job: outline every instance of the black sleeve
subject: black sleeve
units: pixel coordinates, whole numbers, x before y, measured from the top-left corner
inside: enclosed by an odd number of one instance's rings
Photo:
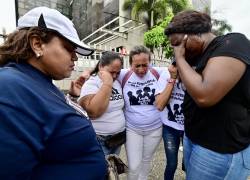
[[[227,56],[235,58],[240,60],[249,65],[250,65],[250,42],[246,37],[245,35],[238,33],[231,33],[226,35],[225,35],[221,42],[219,43],[217,47],[211,55],[210,58],[218,56]]]

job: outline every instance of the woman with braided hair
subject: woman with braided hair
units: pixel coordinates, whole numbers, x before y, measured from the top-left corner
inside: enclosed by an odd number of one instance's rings
[[[237,33],[232,33],[216,37],[211,31],[211,18],[206,14],[190,10],[178,13],[172,20],[165,30],[165,34],[167,35],[174,50],[178,72],[181,79],[187,90],[184,98],[183,109],[185,118],[184,125],[185,129],[184,144],[184,159],[186,170],[186,178],[193,180],[217,180],[221,179],[232,180],[236,179],[241,180],[246,179],[250,174],[250,72],[250,42],[243,34]]]

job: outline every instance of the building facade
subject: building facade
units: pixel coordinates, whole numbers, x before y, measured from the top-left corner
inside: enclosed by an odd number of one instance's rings
[[[56,9],[71,19],[72,19],[72,5],[71,1],[65,0],[16,0],[16,6],[17,19],[26,13],[26,12],[35,7],[44,6]]]
[[[89,57],[83,57],[79,56],[79,60],[76,64],[76,68],[71,78],[56,83],[61,89],[68,89],[71,80],[76,78],[85,69],[94,67],[97,62],[100,58],[101,52],[108,50],[119,52],[124,55],[124,68],[129,67],[127,54],[134,45],[143,45],[143,35],[146,30],[145,23],[135,21],[130,18],[130,12],[123,11],[123,5],[125,0],[15,0],[16,4],[16,9],[17,19],[31,9],[40,6],[44,6],[56,9],[73,21],[78,32],[80,38],[83,42],[96,49],[96,53]],[[202,11],[209,9],[210,11],[211,4],[211,0],[190,0],[195,9]],[[162,66],[167,65],[164,61],[155,65]]]
[[[127,46],[131,47],[139,44],[143,44],[143,37],[142,35],[144,31],[136,30],[134,34],[132,31],[133,30],[132,26],[136,27],[136,24],[133,24],[133,21],[128,21],[130,20],[128,14],[122,10],[122,6],[125,0],[15,0],[16,8],[16,19],[17,19],[26,13],[26,12],[35,7],[44,6],[56,9],[69,18],[74,23],[77,30],[80,38],[86,43],[92,47],[96,49],[96,53],[90,57],[79,57],[79,61],[77,62],[75,71],[73,72],[73,76],[69,79],[63,82],[59,82],[59,86],[63,89],[68,89],[70,80],[73,79],[81,73],[84,69],[88,68],[92,68],[96,64],[100,57],[101,52],[107,50],[111,50],[119,52],[123,51],[124,53],[128,49]],[[126,61],[124,67],[128,67],[128,63]],[[131,28],[129,32],[127,32],[127,28]],[[124,26],[120,26],[120,24],[124,24]],[[86,40],[83,39],[89,36]]]

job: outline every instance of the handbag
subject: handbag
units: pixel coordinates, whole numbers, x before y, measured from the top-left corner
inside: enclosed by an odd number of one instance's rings
[[[128,171],[128,168],[126,164],[122,161],[120,157],[115,154],[109,154],[111,155],[106,155],[106,160],[108,164],[108,169],[107,178],[105,179],[110,180],[119,180],[119,175],[125,173],[129,172]]]
[[[114,148],[119,146],[125,143],[126,141],[126,130],[122,131],[122,132],[112,135],[106,139],[104,143],[106,147],[107,146],[109,148]]]

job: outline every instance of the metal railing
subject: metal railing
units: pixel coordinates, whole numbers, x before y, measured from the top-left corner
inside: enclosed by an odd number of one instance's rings
[[[87,69],[91,69],[95,67],[95,66],[99,60],[98,58],[83,57],[79,57],[78,61],[75,64],[75,69],[72,73],[71,77],[60,81],[55,81],[53,82],[57,85],[56,86],[63,90],[68,90],[70,86],[71,81],[77,79],[75,78],[79,77],[82,72]],[[159,60],[153,59],[152,62],[152,66],[155,67],[166,67],[170,64],[170,60],[165,59],[163,60]],[[130,67],[129,63],[129,59],[128,56],[124,56],[123,59],[123,68],[128,68]],[[95,56],[93,57],[97,57],[99,56]]]

